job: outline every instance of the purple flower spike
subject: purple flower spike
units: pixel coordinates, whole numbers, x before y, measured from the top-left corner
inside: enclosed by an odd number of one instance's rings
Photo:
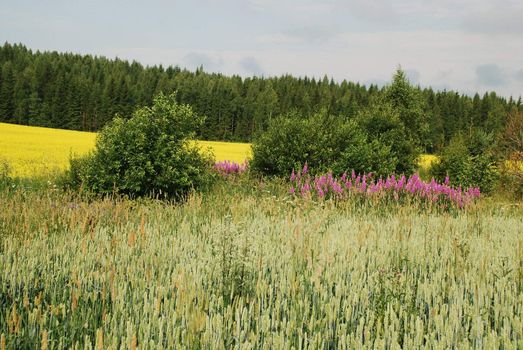
[[[296,189],[300,189],[300,193],[303,198],[327,198],[331,197],[342,198],[349,198],[346,194],[352,193],[366,197],[377,196],[386,200],[398,201],[407,196],[418,198],[423,202],[432,205],[439,202],[443,202],[443,206],[452,205],[458,208],[462,208],[472,203],[474,199],[480,197],[480,189],[476,187],[466,189],[450,187],[448,176],[441,185],[434,178],[425,183],[418,174],[414,174],[408,178],[402,175],[398,178],[393,174],[385,179],[381,178],[374,180],[372,173],[362,174],[357,175],[353,169],[349,179],[345,172],[341,177],[337,178],[330,172],[324,175],[319,175],[312,179],[309,175],[302,177],[300,173],[296,174],[293,169],[291,176],[292,185],[288,192],[295,195]],[[305,175],[308,171],[307,163],[302,170]],[[235,169],[234,164],[227,164],[228,168]]]

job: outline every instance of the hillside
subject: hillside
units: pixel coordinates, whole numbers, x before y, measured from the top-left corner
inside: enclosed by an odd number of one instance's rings
[[[34,52],[22,45],[5,43],[0,49],[0,121],[19,124],[88,131],[97,131],[117,114],[129,116],[136,106],[150,105],[153,96],[159,92],[168,93],[177,90],[179,102],[190,104],[197,113],[207,117],[204,127],[199,132],[199,138],[206,140],[252,141],[253,137],[266,128],[268,120],[280,114],[296,111],[303,116],[322,109],[334,115],[351,118],[359,114],[382,95],[383,89],[373,85],[367,86],[348,81],[336,82],[326,77],[320,80],[305,77],[298,78],[287,75],[278,77],[252,77],[228,76],[205,72],[201,69],[191,71],[178,67],[144,66],[139,63],[88,55],[52,52]],[[481,96],[477,94],[472,97],[449,91],[437,92],[430,89],[418,89],[422,99],[424,112],[429,122],[429,133],[423,146],[427,152],[431,153],[440,149],[458,132],[478,128],[494,132],[502,129],[508,110],[523,109],[521,101],[499,97],[493,92]]]

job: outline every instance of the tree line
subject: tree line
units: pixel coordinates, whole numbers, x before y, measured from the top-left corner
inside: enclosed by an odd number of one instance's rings
[[[21,44],[5,43],[0,49],[0,121],[20,124],[90,131],[98,131],[118,114],[128,118],[137,107],[150,105],[154,96],[161,92],[169,94],[175,90],[177,102],[191,105],[195,112],[206,117],[205,122],[198,131],[198,137],[210,140],[249,141],[267,129],[270,120],[281,114],[294,113],[305,116],[321,111],[351,120],[385,93],[385,89],[374,85],[367,86],[345,80],[336,82],[326,76],[322,79],[286,75],[277,77],[249,77],[245,78],[205,72],[202,67],[192,71],[175,66],[144,66],[140,63],[89,55],[66,53],[33,51]],[[421,98],[421,108],[429,127],[423,138],[423,149],[428,152],[438,152],[456,135],[478,129],[491,133],[497,133],[504,129],[507,116],[511,111],[523,110],[521,96],[517,99],[500,97],[494,92],[470,96],[451,91],[436,91],[432,89],[416,87]]]

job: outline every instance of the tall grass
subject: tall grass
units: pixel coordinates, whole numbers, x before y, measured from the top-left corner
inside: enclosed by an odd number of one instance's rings
[[[423,213],[411,206],[401,206],[387,210],[362,207],[351,202],[301,201],[284,194],[287,188],[273,183],[251,183],[251,188],[225,183],[210,194],[192,196],[185,205],[176,206],[154,201],[134,202],[116,199],[85,201],[74,196],[52,191],[0,193],[0,335],[4,348],[131,348],[359,348],[523,348],[523,216],[519,210],[492,210],[479,204],[453,214]]]

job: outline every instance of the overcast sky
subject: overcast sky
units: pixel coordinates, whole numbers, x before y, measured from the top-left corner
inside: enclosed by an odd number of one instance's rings
[[[67,51],[136,60],[146,64],[177,65],[191,69],[203,65],[205,70],[228,74],[273,76],[288,73],[298,76],[332,77],[339,81],[344,80],[383,84],[389,81],[396,67],[401,65],[413,83],[440,89],[453,89],[467,94],[493,90],[504,96],[523,96],[523,0],[279,0],[191,0],[152,1],[68,0],[56,1],[34,0],[0,0],[0,41],[13,43],[20,42],[33,49]]]

